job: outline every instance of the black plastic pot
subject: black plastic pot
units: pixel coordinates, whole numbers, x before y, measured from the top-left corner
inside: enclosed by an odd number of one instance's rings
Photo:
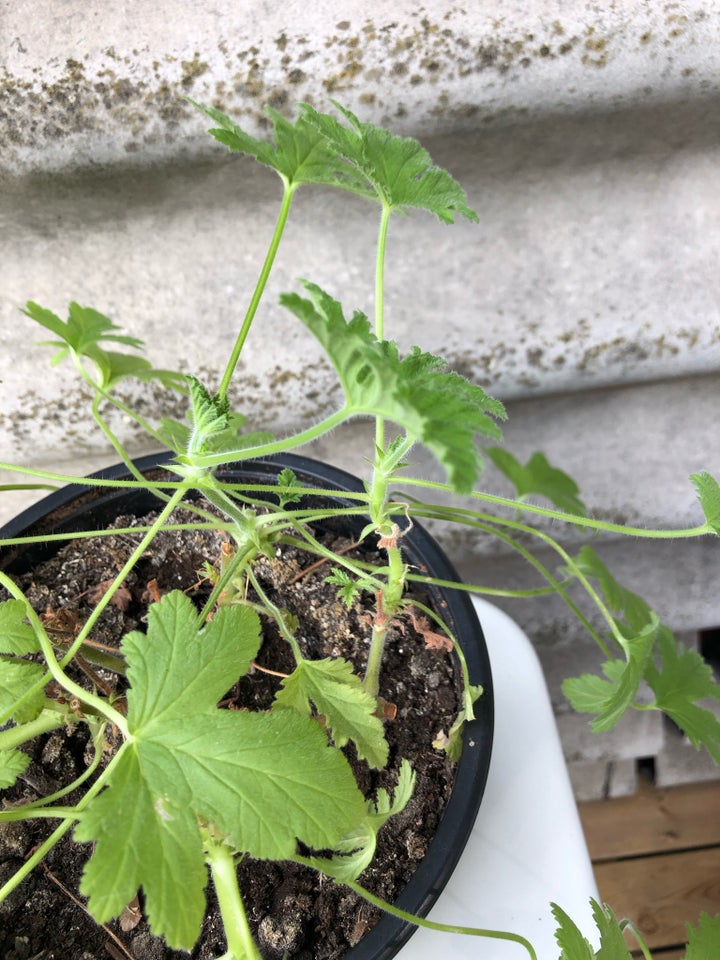
[[[442,891],[459,859],[473,827],[484,790],[490,762],[493,727],[493,697],[490,664],[482,631],[469,596],[464,592],[431,587],[426,587],[437,609],[441,609],[447,625],[459,639],[466,658],[472,684],[482,684],[485,692],[476,705],[477,719],[465,727],[463,750],[451,795],[436,834],[416,872],[397,900],[395,905],[413,914],[426,915]],[[51,494],[22,513],[0,529],[0,538],[5,539],[36,533],[48,534],[83,529],[102,529],[119,513],[143,513],[157,506],[158,500],[150,491],[84,487],[78,483]],[[291,467],[302,486],[324,490],[356,492],[364,490],[361,482],[351,474],[308,458],[287,454],[263,460],[248,460],[222,471],[221,478],[229,481],[273,485],[281,468]],[[390,960],[417,928],[386,914],[363,940],[346,954],[347,960]],[[403,540],[406,561],[415,568],[443,580],[458,581],[458,575],[437,543],[417,522]],[[0,569],[21,573],[55,553],[61,544],[50,542],[7,547],[0,550]],[[143,473],[160,468],[171,459],[169,453],[140,458],[135,463]],[[120,463],[91,475],[98,478],[117,479],[129,477],[126,467]],[[344,517],[334,521],[347,532],[358,533],[364,524],[361,519],[354,524]],[[332,501],[335,506],[348,506],[353,502],[334,495]]]

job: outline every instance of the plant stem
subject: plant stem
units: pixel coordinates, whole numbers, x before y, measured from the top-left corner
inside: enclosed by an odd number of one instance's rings
[[[80,355],[74,349],[70,352],[76,369],[81,377],[95,393],[95,398],[93,402],[93,416],[96,416],[95,411],[96,402],[100,396],[113,405],[127,416],[134,420],[138,425],[163,446],[167,446],[165,440],[152,426],[148,421],[130,407],[125,404],[106,390],[92,378],[83,365]],[[106,432],[100,421],[97,421],[105,433]],[[109,433],[108,438],[115,445]]]
[[[363,684],[365,691],[373,697],[377,698],[379,694],[379,681],[380,671],[384,650],[385,641],[387,634],[387,626],[381,627],[373,626],[367,664]]]
[[[223,399],[226,395],[245,342],[266,286],[286,224],[292,200],[296,187],[285,182],[282,203],[276,224],[262,268],[242,325],[235,342],[218,390],[218,396]]]
[[[224,929],[227,938],[228,952],[225,956],[230,960],[263,960],[252,936],[238,883],[235,862],[233,853],[222,840],[217,840],[206,830],[205,835],[205,849],[206,861],[210,867],[217,896]]]
[[[106,700],[83,688],[66,675],[62,668],[66,661],[58,662],[48,635],[36,611],[32,608],[22,592],[6,574],[0,572],[0,582],[13,597],[24,603],[27,617],[34,631],[49,672],[56,681],[72,696],[77,698],[80,703],[89,705],[97,714],[104,717],[119,728],[123,733],[127,734],[126,718],[111,706]],[[35,682],[33,687],[42,686],[46,681]],[[73,646],[82,646],[76,642]],[[31,691],[27,690],[25,696]]]
[[[93,610],[73,644],[60,662],[61,667],[66,665],[80,648],[89,635],[100,615],[110,601],[117,590],[132,570],[168,517],[182,499],[188,487],[184,486],[176,490],[145,535],[137,546]],[[126,731],[126,726],[124,722],[118,725],[122,731]]]
[[[659,539],[682,539],[703,536],[715,532],[707,522],[701,525],[689,528],[662,530],[632,527],[593,519],[537,506],[524,501],[496,496],[479,491],[473,491],[472,498],[523,512],[528,512],[551,519],[560,520],[568,524],[606,532],[615,533],[636,537]],[[445,492],[454,493],[454,488],[448,484],[422,479],[402,476],[402,483]]]
[[[384,339],[384,273],[386,246],[389,223],[392,208],[387,203],[383,201],[378,237],[376,255],[375,282],[375,334],[379,341]],[[378,415],[375,422],[375,442],[377,450],[384,450],[385,440],[384,419]]]
[[[193,465],[200,467],[220,466],[239,461],[250,459],[264,458],[276,453],[284,452],[313,441],[338,426],[351,416],[353,412],[347,405],[342,409],[332,414],[314,426],[291,437],[269,442],[258,446],[227,451],[222,453],[199,455],[193,457]]]
[[[67,715],[51,709],[44,709],[34,720],[11,727],[0,732],[0,751],[11,750],[41,734],[48,732],[61,726],[67,721]]]
[[[102,790],[110,778],[125,747],[124,743],[111,761],[98,777],[75,807],[71,811],[63,813],[63,821],[49,837],[37,848],[0,889],[0,903],[14,890],[19,886],[22,882],[53,848],[69,830],[92,799]]]
[[[526,950],[532,960],[537,960],[537,955],[531,943],[525,938],[520,935],[509,932],[440,923],[419,917],[388,903],[381,898],[376,896],[356,882],[347,880],[343,883],[356,893],[385,912],[418,926],[437,931],[491,939],[511,941],[520,945]]]
[[[253,568],[249,568],[247,573],[248,577],[260,600],[263,606],[274,618],[280,632],[290,646],[294,657],[297,664],[300,665],[304,659],[299,645],[295,637],[292,632],[288,627],[281,611],[269,598],[260,585],[252,569]]]

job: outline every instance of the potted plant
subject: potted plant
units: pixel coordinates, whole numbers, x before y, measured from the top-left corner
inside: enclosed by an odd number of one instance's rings
[[[421,209],[450,224],[457,216],[477,220],[461,187],[415,142],[362,122],[341,106],[327,115],[304,103],[293,123],[271,109],[272,139],[257,140],[215,108],[200,107],[212,120],[215,139],[277,171],[283,188],[277,224],[219,385],[156,368],[138,352],[143,345],[93,309],[71,304],[67,321],[31,301],[24,313],[45,330],[91,391],[93,416],[122,461],[119,470],[82,479],[29,470],[41,482],[74,482],[77,486],[48,505],[56,510],[43,522],[21,518],[3,532],[0,621],[0,784],[6,791],[0,824],[16,845],[18,828],[59,821],[2,880],[0,909],[58,843],[94,844],[78,886],[98,924],[119,916],[128,930],[144,915],[171,951],[192,949],[202,932],[209,868],[227,960],[280,956],[300,948],[293,914],[283,926],[247,913],[245,882],[259,860],[271,869],[266,888],[282,888],[295,906],[311,897],[305,878],[293,895],[278,863],[336,882],[403,921],[428,922],[365,887],[385,832],[411,809],[419,782],[400,732],[421,696],[404,700],[412,672],[458,680],[442,724],[424,737],[439,767],[458,762],[458,777],[479,738],[485,748],[466,785],[450,797],[475,812],[482,791],[491,734],[491,680],[481,645],[469,667],[471,642],[458,629],[469,593],[482,587],[455,584],[458,608],[437,590],[453,586],[451,572],[426,564],[420,519],[461,524],[500,539],[527,558],[550,590],[561,595],[598,643],[604,659],[600,675],[568,679],[565,694],[598,730],[609,730],[627,709],[662,709],[720,761],[720,723],[696,701],[720,693],[702,657],[678,644],[645,602],[619,585],[589,545],[573,556],[541,527],[548,518],[594,534],[602,530],[649,538],[678,534],[625,528],[587,516],[574,482],[538,453],[524,466],[500,445],[502,404],[417,347],[404,357],[386,336],[383,297],[386,240],[393,213]],[[319,341],[338,375],[344,402],[330,416],[285,439],[249,431],[229,400],[232,378],[260,304],[296,191],[307,183],[345,191],[377,203],[380,213],[375,265],[374,324],[357,310],[349,319],[337,298],[309,281],[281,301]],[[369,417],[368,473],[361,483],[287,455],[353,417]],[[187,397],[187,421],[153,420],[119,400],[115,387],[128,377],[157,381]],[[107,404],[118,407],[170,453],[153,463],[133,462],[104,416]],[[25,791],[27,769],[48,738],[59,738],[77,760],[51,788]],[[59,549],[65,577],[78,564],[92,567],[92,587],[38,585],[36,565]],[[720,487],[711,476],[693,476],[706,519],[685,537],[720,532]],[[516,484],[517,499],[497,498],[476,487],[482,459],[477,440],[489,445],[486,457]],[[564,960],[594,956],[571,919],[557,907],[558,939]],[[424,444],[446,470],[446,484],[414,478],[409,460],[414,445]],[[604,956],[623,957],[621,926],[607,907],[595,907]],[[413,659],[389,698],[382,683],[402,645],[429,656],[424,666]],[[718,921],[703,917],[687,956],[695,957],[718,931]],[[372,921],[356,913],[349,941],[360,940],[357,956],[390,956],[388,946],[363,955],[363,934]],[[534,542],[554,549],[561,571],[549,570],[532,552]],[[599,630],[575,596],[578,590],[598,611],[605,628]],[[311,578],[313,595],[300,601],[291,588]],[[492,933],[520,943],[534,957],[533,946],[515,933]],[[529,494],[550,499],[550,508],[527,502]],[[344,633],[354,652],[341,650],[336,637]],[[468,500],[437,503],[439,492]],[[407,932],[391,933],[396,948]],[[642,683],[652,696],[637,700]]]

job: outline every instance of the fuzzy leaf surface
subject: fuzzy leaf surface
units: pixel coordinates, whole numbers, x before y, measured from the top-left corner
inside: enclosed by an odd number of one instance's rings
[[[12,653],[20,656],[30,653],[37,652],[40,648],[37,638],[30,624],[26,622],[26,609],[23,600],[11,599],[0,603],[0,653]]]
[[[193,455],[243,449],[272,439],[271,435],[263,432],[243,434],[239,432],[246,422],[246,417],[231,410],[227,398],[211,395],[201,381],[190,375],[186,379],[189,386],[191,408],[189,412],[190,427],[171,419],[162,419],[161,430],[168,443],[179,453],[186,451],[191,461]]]
[[[139,338],[115,332],[121,329],[104,315],[91,308],[83,307],[75,302],[70,302],[68,320],[63,321],[51,311],[33,302],[28,302],[22,312],[59,338],[44,343],[59,348],[52,364],[58,363],[71,351],[92,361],[100,374],[100,386],[104,389],[109,389],[125,378],[131,376],[146,381],[154,379],[171,388],[178,390],[184,385],[184,376],[172,371],[156,369],[145,359],[134,354],[108,350],[100,344],[107,342],[121,344],[136,350],[143,350],[144,344]]]
[[[698,498],[708,524],[713,529],[715,533],[720,534],[720,484],[707,472],[702,472],[691,476],[691,480],[695,486],[698,494]]]
[[[558,924],[555,934],[556,939],[561,951],[559,960],[631,960],[631,954],[624,940],[622,929],[613,912],[606,904],[602,905],[591,899],[591,905],[594,921],[600,936],[600,946],[597,953],[571,918],[556,904],[551,904],[552,912]]]
[[[563,684],[563,691],[575,709],[581,712],[598,713],[591,725],[596,732],[611,730],[628,708],[632,706],[647,667],[651,664],[656,640],[662,626],[656,614],[642,598],[622,586],[613,576],[592,548],[583,547],[575,560],[577,567],[587,578],[596,581],[606,605],[616,616],[612,617],[618,632],[614,639],[621,645],[626,661],[616,660],[606,661],[602,668],[607,680],[591,675],[568,679]]]
[[[656,697],[655,706],[669,716],[682,730],[696,748],[706,747],[716,763],[720,764],[720,722],[713,712],[698,705],[696,701],[708,698],[720,700],[720,686],[714,681],[712,669],[697,652],[676,641],[671,632],[666,629],[660,632],[659,643],[661,670],[651,663],[644,674]]]
[[[0,657],[0,725],[11,717],[18,723],[28,722],[38,716],[42,709],[45,699],[42,689],[28,695],[29,689],[44,677],[45,671],[41,665],[21,659]]]
[[[10,750],[0,750],[0,789],[5,789],[10,787],[15,783],[17,779],[26,769],[30,762],[30,756],[16,749]]]
[[[364,690],[361,680],[353,671],[352,664],[344,659],[326,659],[316,661],[304,660],[298,665],[290,676],[284,679],[275,699],[276,704],[282,707],[288,707],[310,716],[312,704],[324,718],[337,747],[342,747],[351,739],[355,745],[359,756],[376,769],[386,766],[388,756],[388,747],[382,722],[375,714],[378,702]]]
[[[720,912],[712,917],[706,913],[702,913],[697,928],[687,924],[687,933],[688,939],[685,960],[716,960],[720,955]]]
[[[329,746],[326,735],[315,721],[292,712],[258,713],[219,710],[216,705],[256,655],[260,642],[260,622],[254,611],[242,606],[224,607],[200,633],[196,627],[196,613],[190,601],[177,590],[150,608],[147,636],[134,631],[121,644],[127,662],[129,738],[117,759],[107,787],[88,807],[76,829],[77,839],[96,842],[81,885],[94,917],[101,922],[120,912],[139,887],[144,889],[151,926],[174,947],[188,950],[199,936],[204,900],[205,875],[199,821],[213,824],[234,848],[261,859],[286,859],[294,855],[298,839],[319,850],[331,846],[363,817],[364,801],[342,752]]]
[[[208,131],[232,152],[240,152],[253,157],[262,164],[276,171],[289,186],[312,183],[343,187],[358,192],[363,191],[363,181],[350,170],[339,160],[336,152],[321,132],[302,115],[293,123],[268,106],[265,111],[273,125],[272,140],[257,139],[246,132],[222,111],[188,100],[218,125]]]
[[[518,497],[522,498],[531,495],[539,495],[545,497],[561,510],[569,513],[586,516],[586,508],[579,496],[579,488],[573,479],[563,471],[552,466],[541,452],[534,452],[525,466],[508,451],[499,447],[488,447],[485,452],[493,463],[515,486]]]
[[[356,829],[347,834],[335,847],[335,854],[331,857],[312,857],[309,862],[319,870],[341,882],[348,880],[355,880],[371,863],[375,854],[378,832],[389,818],[401,812],[410,800],[415,787],[416,777],[409,763],[403,760],[397,783],[392,798],[386,789],[378,789],[376,802],[367,801],[366,816]]]
[[[297,316],[319,340],[336,369],[345,393],[350,414],[372,414],[391,420],[405,429],[410,437],[425,444],[445,467],[451,484],[458,493],[470,493],[480,470],[480,456],[473,443],[476,434],[500,440],[501,435],[495,419],[505,419],[505,411],[501,404],[454,372],[446,372],[444,360],[416,348],[401,360],[395,342],[378,340],[372,332],[366,316],[357,310],[350,321],[346,321],[340,304],[316,285],[305,282],[310,299],[304,299],[295,294],[284,294],[280,301]]]
[[[308,104],[300,104],[305,117],[346,162],[348,166],[367,186],[363,192],[396,209],[417,208],[433,213],[443,222],[452,223],[458,214],[472,221],[478,221],[477,214],[468,207],[465,191],[446,170],[434,165],[427,151],[414,139],[401,137],[375,125],[361,122],[352,112],[333,101],[345,120],[345,125],[331,115],[320,113]]]
[[[552,913],[558,925],[555,932],[555,938],[561,951],[559,960],[595,960],[595,953],[590,943],[582,934],[580,930],[570,916],[555,903],[551,904]]]

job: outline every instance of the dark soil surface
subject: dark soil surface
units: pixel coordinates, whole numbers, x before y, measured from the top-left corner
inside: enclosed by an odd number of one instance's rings
[[[453,659],[443,651],[429,650],[408,621],[389,634],[380,696],[397,708],[397,717],[385,721],[392,754],[388,772],[377,773],[348,753],[362,790],[371,798],[378,787],[394,787],[401,757],[408,758],[417,774],[416,793],[404,811],[381,830],[376,860],[359,881],[389,901],[397,897],[425,854],[451,790],[452,763],[431,744],[439,731],[447,731],[458,711],[458,675]],[[226,948],[210,887],[202,938],[190,954],[173,951],[151,934],[142,915],[142,894],[120,919],[100,928],[87,914],[77,887],[91,848],[74,842],[71,833],[49,853],[41,865],[0,906],[0,960],[168,960],[217,958]],[[343,955],[378,920],[378,912],[345,888],[293,864],[258,862],[246,859],[238,870],[249,919],[263,956],[271,960],[333,960]],[[359,601],[349,610],[338,600],[336,588],[326,584],[327,566],[302,574],[316,559],[293,547],[282,547],[274,560],[261,559],[258,569],[262,585],[274,602],[299,617],[298,637],[308,657],[345,656],[363,670],[370,630],[366,608]],[[159,535],[146,556],[128,578],[117,602],[104,612],[92,639],[114,648],[128,630],[143,628],[150,599],[178,587],[201,605],[212,587],[198,572],[206,561],[217,567],[224,542],[216,531],[164,532]],[[140,538],[121,533],[66,546],[40,569],[17,578],[36,608],[61,644],[90,614],[97,589],[116,574]],[[55,731],[25,746],[33,761],[16,786],[1,797],[3,807],[46,796],[83,773],[91,754],[83,723],[69,731]],[[57,824],[55,820],[0,823],[0,887]],[[280,681],[257,668],[227,692],[226,706],[267,709]],[[293,669],[290,649],[268,622],[257,663],[281,672]],[[92,666],[96,679],[109,688],[121,690],[124,678]],[[119,517],[116,528],[146,524],[151,518]],[[110,736],[105,747],[109,759],[115,747]],[[346,546],[330,534],[330,547]],[[63,806],[80,798],[69,796]]]

